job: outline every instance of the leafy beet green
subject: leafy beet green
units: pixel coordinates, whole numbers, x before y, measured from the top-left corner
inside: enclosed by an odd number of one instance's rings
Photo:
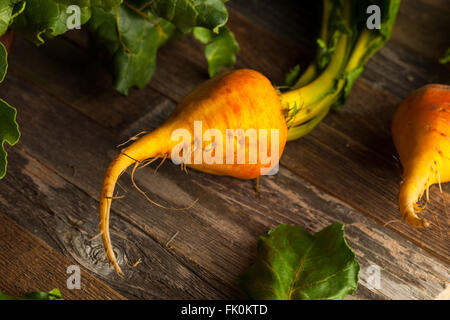
[[[106,65],[113,78],[113,87],[126,96],[132,87],[142,88],[152,79],[156,66],[157,50],[177,34],[186,34],[199,27],[210,33],[210,41],[206,42],[205,54],[209,67],[209,73],[212,77],[224,66],[232,66],[235,61],[235,54],[239,47],[231,31],[224,26],[229,18],[223,0],[76,0],[0,0],[0,37],[9,29],[13,29],[15,33],[28,39],[37,45],[43,45],[45,41],[68,31],[67,21],[74,14],[68,7],[76,4],[80,9],[80,25],[86,25],[89,32],[92,46],[104,51]],[[16,110],[0,98],[0,179],[5,175],[7,154],[3,143],[14,145],[18,141],[20,134],[16,120]],[[5,76],[7,68],[7,54],[3,44],[0,48],[0,83]]]
[[[12,146],[18,142],[20,135],[16,118],[17,110],[1,99],[0,98],[0,179],[3,178],[6,172],[7,160],[7,153],[4,147],[5,142]],[[6,49],[3,44],[0,43],[0,82],[2,82],[5,76],[7,68],[7,54]]]
[[[1,42],[0,44],[0,83],[3,81],[6,75],[7,70],[8,66],[7,59],[7,51],[5,47]]]
[[[128,0],[108,11],[101,8],[91,8],[92,15],[88,25],[92,38],[96,45],[105,51],[109,69],[114,78],[114,87],[121,93],[126,95],[131,87],[141,88],[149,82],[156,67],[157,49],[176,34],[185,34],[200,26],[215,36],[205,49],[205,54],[208,61],[210,75],[215,75],[221,67],[233,65],[235,61],[235,53],[238,47],[233,35],[227,28],[223,27],[229,17],[222,0],[176,0],[151,0]]]
[[[290,118],[288,137],[288,141],[297,139],[309,133],[315,126],[319,124],[333,106],[339,109],[344,103],[348,96],[355,81],[363,71],[367,62],[390,38],[399,8],[401,0],[323,0],[321,30],[317,41],[318,47],[315,61],[299,75],[295,81],[290,81],[292,87],[281,95],[283,107]],[[372,4],[378,7],[380,12],[380,25],[373,28],[367,26],[368,15],[367,10]],[[303,106],[303,110],[308,110],[308,115],[298,110],[298,106]]]
[[[134,86],[141,88],[145,86],[150,80],[155,70],[157,49],[169,39],[173,34],[175,28],[170,22],[154,16],[150,13],[145,14],[147,18],[144,19],[139,13],[126,6],[120,6],[109,11],[105,11],[99,8],[92,8],[92,18],[88,25],[90,31],[93,39],[97,42],[97,45],[105,50],[108,56],[108,63],[114,78],[113,85],[117,90],[123,94],[128,94],[128,89]]]
[[[6,172],[7,160],[7,153],[4,147],[5,142],[12,146],[18,142],[20,134],[16,120],[16,116],[17,112],[15,108],[12,107],[0,98],[0,179],[3,178]]]
[[[39,46],[44,43],[45,37],[50,38],[60,35],[68,31],[67,25],[67,21],[70,15],[67,11],[68,5],[55,0],[41,0],[37,1],[26,1],[25,8],[21,14],[17,16],[12,26],[12,29],[23,36],[24,36]],[[80,7],[81,15],[80,19],[82,24],[86,23],[90,17],[90,7]]]
[[[157,16],[161,17],[171,22],[184,32],[189,32],[192,28],[197,26],[207,28],[217,33],[220,27],[224,26],[228,19],[228,14],[223,0],[206,0],[202,1],[192,0],[133,0],[132,3],[136,3],[138,8],[144,8],[150,11]]]
[[[53,1],[62,4],[66,6],[73,5],[77,5],[80,7],[97,7],[102,8],[106,10],[109,10],[116,6],[120,5],[123,1],[121,0],[75,0],[77,1],[71,0],[55,0]]]
[[[23,12],[25,6],[25,2],[18,0],[0,0],[0,36],[4,34],[8,29],[11,24],[14,20],[16,16]]]
[[[1,292],[0,293],[0,300],[63,300],[62,296],[59,290],[60,289],[54,289],[48,292],[36,291],[38,292],[29,292],[20,297],[10,296],[6,295]]]
[[[240,277],[240,286],[249,298],[261,300],[326,300],[342,299],[356,290],[358,281],[359,266],[354,253],[347,244],[344,235],[344,226],[338,222],[330,225],[312,236],[299,226],[281,225],[268,232],[267,236],[260,237],[258,244],[258,255],[251,267]]]
[[[226,66],[230,67],[234,65],[236,60],[236,54],[239,50],[239,46],[232,32],[226,27],[220,28],[218,34],[208,29],[201,27],[195,27],[193,33],[196,39],[205,44],[205,56],[208,62],[208,72],[210,77],[217,75],[221,70],[221,68]]]

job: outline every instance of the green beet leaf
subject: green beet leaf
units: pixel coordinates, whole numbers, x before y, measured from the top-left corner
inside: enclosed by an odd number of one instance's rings
[[[8,29],[13,10],[13,5],[10,0],[0,0],[0,35],[3,35],[6,31]]]
[[[206,45],[205,50],[205,56],[208,62],[208,71],[210,78],[216,75],[221,71],[222,67],[230,67],[234,65],[236,61],[236,54],[239,50],[239,46],[232,32],[226,27],[221,27],[218,34],[217,34],[208,29],[201,27],[196,27],[193,31],[195,38]]]
[[[0,0],[0,36],[6,32],[16,16],[23,11],[25,6],[25,2],[20,0]]]
[[[153,16],[150,13],[138,12],[126,6],[122,5],[109,11],[98,8],[92,8],[92,17],[88,25],[92,38],[98,46],[104,50],[107,54],[108,64],[114,79],[113,86],[120,92],[126,95],[131,87],[135,86],[142,89],[150,80],[155,70],[157,49],[171,37],[175,29],[173,25],[167,21]]]
[[[217,33],[220,27],[224,26],[228,19],[228,14],[223,0],[132,0],[128,2],[133,4],[138,8],[144,8],[149,10],[155,15],[163,18],[171,22],[179,29],[185,33],[189,31],[194,27],[198,26],[207,28],[213,30]]]
[[[7,159],[7,153],[4,147],[4,143],[6,142],[11,146],[17,143],[20,137],[20,134],[16,120],[16,115],[17,113],[16,109],[12,107],[4,101],[0,99],[0,180],[4,177],[6,173]],[[7,69],[7,54],[6,49],[0,42],[0,82],[2,82],[5,76]]]
[[[38,45],[43,44],[45,40],[44,36],[48,38],[52,38],[68,31],[67,22],[72,13],[67,13],[68,4],[63,3],[66,1],[48,0],[34,0],[26,2],[25,8],[21,14],[17,16],[14,22],[11,26],[13,30],[27,38],[31,41]],[[86,23],[90,17],[90,7],[80,7],[81,14],[80,19],[81,24]]]
[[[6,75],[8,66],[7,59],[7,51],[4,45],[0,42],[0,83],[3,81]]]
[[[356,290],[358,281],[359,266],[354,253],[348,245],[344,237],[344,226],[338,222],[330,225],[312,236],[299,226],[281,225],[268,232],[267,236],[260,237],[258,244],[258,256],[252,265],[240,278],[240,286],[250,299],[267,300],[327,300],[342,299]]]
[[[102,8],[106,10],[110,10],[114,7],[120,5],[122,2],[122,0],[54,0],[54,1],[67,6],[72,5],[77,5],[81,8],[82,7],[97,7]]]
[[[7,159],[7,153],[4,147],[4,143],[6,142],[11,146],[17,143],[20,137],[20,134],[16,120],[16,116],[17,112],[15,108],[12,107],[4,101],[0,99],[0,179],[4,177],[6,173]]]
[[[29,292],[20,297],[10,296],[6,295],[1,292],[0,293],[0,300],[63,300],[61,293],[58,289],[54,289],[48,292],[37,291],[39,292]]]

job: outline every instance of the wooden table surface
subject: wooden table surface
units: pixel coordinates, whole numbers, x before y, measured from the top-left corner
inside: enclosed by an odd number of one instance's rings
[[[361,267],[359,287],[352,299],[433,299],[449,297],[449,222],[450,188],[446,185],[442,194],[437,186],[431,187],[431,202],[424,213],[432,223],[431,228],[415,230],[398,219],[397,194],[402,171],[390,135],[390,122],[397,105],[411,91],[428,83],[450,83],[450,70],[436,61],[450,44],[450,6],[447,0],[405,0],[402,4],[392,39],[367,65],[341,112],[333,112],[309,135],[286,146],[279,175],[261,178],[259,198],[254,191],[254,182],[214,176],[190,170],[187,175],[168,160],[154,175],[155,166],[139,171],[135,180],[153,199],[170,206],[184,207],[199,199],[193,208],[182,211],[168,211],[151,205],[132,187],[129,175],[123,175],[120,182],[125,198],[113,201],[111,227],[113,245],[126,275],[123,280],[108,266],[100,239],[88,240],[97,234],[98,198],[104,171],[118,151],[116,145],[139,132],[157,127],[170,113],[181,98],[208,77],[202,46],[189,36],[169,43],[159,52],[157,71],[146,89],[132,91],[127,98],[112,90],[110,76],[103,70],[100,60],[86,49],[87,37],[82,31],[55,39],[38,48],[18,37],[13,46],[7,78],[0,88],[0,96],[17,108],[22,138],[14,148],[7,148],[9,163],[7,175],[0,183],[0,291],[12,294],[59,288],[67,299],[238,299],[244,297],[237,285],[237,276],[249,266],[256,253],[256,238],[281,223],[296,224],[314,233],[334,221],[345,223],[348,242],[355,251]],[[247,67],[261,71],[279,85],[289,69],[299,63],[305,67],[313,57],[320,14],[314,2],[254,0],[233,0],[227,3],[230,11],[229,26],[242,47],[235,68]],[[66,289],[66,268],[73,263],[82,268],[81,290]],[[381,267],[381,286],[374,289],[370,281],[372,265]]]

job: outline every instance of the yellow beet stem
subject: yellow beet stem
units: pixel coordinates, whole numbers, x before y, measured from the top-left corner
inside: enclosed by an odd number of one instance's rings
[[[111,203],[114,196],[114,191],[116,183],[121,174],[131,165],[146,160],[146,159],[166,154],[171,150],[171,146],[167,144],[170,140],[167,135],[167,130],[160,128],[144,136],[126,148],[122,150],[120,154],[112,161],[105,174],[101,193],[100,204],[99,226],[108,259],[113,265],[118,274],[123,275],[123,272],[117,262],[113,249],[110,236],[109,223]]]
[[[319,70],[317,68],[316,63],[309,64],[309,66],[301,76],[293,87],[292,89],[298,89],[308,84],[315,79],[318,75]],[[330,18],[331,10],[330,11],[331,5],[330,0],[323,0],[323,14],[320,38],[322,41],[326,42],[328,38],[328,31],[329,33],[328,27]],[[316,55],[316,59],[321,55],[319,50]]]

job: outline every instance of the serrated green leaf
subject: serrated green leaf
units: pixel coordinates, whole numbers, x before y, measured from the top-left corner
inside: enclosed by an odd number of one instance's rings
[[[197,27],[194,30],[194,36],[200,41],[206,45],[204,53],[208,63],[208,72],[210,77],[212,77],[219,73],[223,67],[230,67],[234,65],[236,61],[236,54],[239,50],[239,46],[232,32],[226,27],[221,27],[218,35],[205,28]]]
[[[170,38],[175,30],[175,27],[170,23],[164,20],[142,12],[137,12],[123,5],[110,11],[106,11],[99,8],[92,8],[92,18],[88,25],[91,34],[93,39],[99,47],[103,48],[108,53],[109,66],[114,79],[113,85],[120,92],[126,95],[131,87],[135,86],[142,89],[150,80],[155,70],[157,49]]]
[[[0,180],[4,177],[6,173],[7,161],[7,153],[4,147],[5,142],[12,146],[17,143],[20,137],[20,134],[17,122],[16,121],[16,116],[17,112],[15,108],[12,107],[0,98]]]
[[[60,290],[55,288],[47,293],[42,291],[36,292],[30,292],[25,294],[23,298],[29,300],[63,300]]]
[[[14,20],[15,16],[23,10],[25,4],[26,3],[20,0],[0,0],[0,36],[4,34],[8,29],[13,20]]]
[[[42,291],[36,292],[29,292],[20,297],[10,296],[6,295],[1,292],[0,293],[0,300],[63,300],[61,293],[58,289],[53,289],[47,293]]]
[[[59,289],[55,288],[48,292],[49,300],[63,300],[62,295]]]
[[[224,26],[228,19],[228,14],[223,0],[131,0],[130,3],[135,4],[136,7],[142,10],[144,9],[149,10],[155,15],[163,18],[168,21],[172,22],[174,25],[185,33],[189,32],[194,27],[199,26],[207,28],[216,32],[217,33],[220,27]]]
[[[260,237],[258,244],[258,256],[252,265],[240,278],[240,286],[249,298],[261,300],[291,300],[342,299],[356,290],[358,281],[359,266],[354,253],[349,247],[344,237],[344,226],[339,223],[334,223],[315,234],[311,235],[299,226],[281,225],[268,232],[267,236]]]
[[[14,6],[10,21],[10,24],[14,21],[15,17],[16,17],[24,11],[26,5],[26,1],[14,0],[11,1],[14,3]]]
[[[16,121],[16,116],[17,112],[15,108],[12,107],[0,98],[0,180],[5,176],[7,167],[7,153],[4,147],[5,142],[12,146],[17,143],[20,137],[20,134],[17,122]],[[3,81],[7,71],[8,66],[7,59],[7,53],[6,49],[2,43],[0,43],[0,82]]]
[[[196,39],[202,43],[206,45],[212,41],[214,37],[214,33],[210,30],[206,28],[200,27],[195,27],[193,30],[193,34]]]
[[[25,8],[21,14],[17,16],[11,27],[17,32],[21,34],[37,45],[43,44],[45,40],[44,37],[51,38],[64,33],[68,30],[67,26],[67,22],[72,13],[67,13],[68,5],[56,0],[35,0],[27,2]],[[90,7],[80,7],[80,21],[82,25],[90,19]]]
[[[7,72],[8,64],[7,60],[8,56],[7,51],[4,45],[0,42],[0,84],[4,79],[5,77]]]
[[[13,10],[13,6],[9,0],[0,0],[0,35],[3,35],[7,30],[9,26]]]
[[[106,10],[110,10],[114,7],[119,5],[124,1],[120,0],[55,0],[53,1],[57,2],[66,6],[73,5],[77,5],[81,8],[82,7],[98,7]]]

